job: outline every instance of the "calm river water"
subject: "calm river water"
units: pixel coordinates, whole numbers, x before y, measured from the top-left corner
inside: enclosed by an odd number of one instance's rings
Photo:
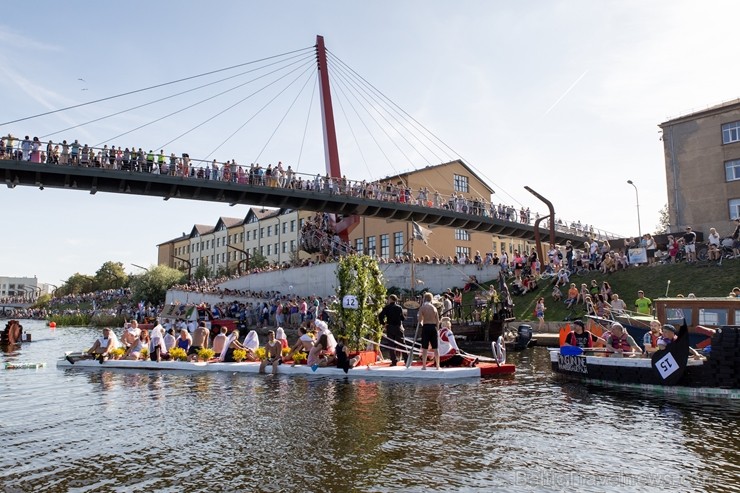
[[[230,374],[141,373],[116,370],[57,370],[54,362],[66,350],[81,350],[97,337],[98,329],[62,328],[52,332],[40,323],[25,321],[24,326],[36,341],[13,353],[0,353],[0,361],[46,362],[48,367],[36,370],[0,370],[0,489],[5,492],[272,491],[329,492],[469,491],[740,491],[740,404],[682,399],[670,400],[558,382],[550,374],[546,351],[537,347],[511,356],[518,368],[514,378],[452,383],[427,383],[330,380]]]

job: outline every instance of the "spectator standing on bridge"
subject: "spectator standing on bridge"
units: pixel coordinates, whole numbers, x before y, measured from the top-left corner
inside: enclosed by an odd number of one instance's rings
[[[72,165],[78,165],[79,163],[79,157],[80,145],[77,139],[71,144],[70,155],[70,161]]]
[[[21,148],[22,158],[23,161],[29,161],[30,159],[31,147],[31,141],[28,135],[27,135],[21,143],[20,148]]]
[[[162,151],[161,149],[160,152],[158,156],[157,157],[157,162],[159,169],[159,173],[162,174],[167,174],[163,170],[166,164],[166,160],[163,149]]]
[[[9,159],[14,159],[14,137],[9,133],[5,142],[5,156]]]

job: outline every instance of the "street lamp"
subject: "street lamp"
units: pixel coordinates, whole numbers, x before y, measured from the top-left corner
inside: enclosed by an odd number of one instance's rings
[[[639,197],[638,190],[636,186],[633,182],[632,180],[627,180],[627,183],[633,186],[635,190],[636,198],[637,220],[638,218],[638,232],[639,238],[642,238],[641,229],[640,213],[639,204]]]

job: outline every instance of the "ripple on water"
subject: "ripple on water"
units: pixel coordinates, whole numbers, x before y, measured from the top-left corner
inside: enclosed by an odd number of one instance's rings
[[[79,350],[98,333],[86,328],[48,330],[32,323],[28,325],[38,341],[2,358],[18,361],[47,361],[47,369],[0,371],[2,415],[0,447],[13,453],[0,454],[0,482],[7,491],[308,491],[545,491],[575,489],[579,491],[738,491],[739,463],[740,405],[651,397],[644,394],[609,391],[552,380],[546,353],[534,349],[510,356],[519,363],[516,377],[470,382],[431,382],[421,383],[331,380],[320,378],[263,377],[237,374],[194,374],[95,370],[56,370],[55,359],[66,350]]]

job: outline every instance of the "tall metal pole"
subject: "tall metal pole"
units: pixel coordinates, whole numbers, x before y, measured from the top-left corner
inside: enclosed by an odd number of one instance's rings
[[[330,177],[341,178],[340,166],[336,134],[329,81],[327,59],[323,36],[317,35],[316,42],[316,49],[319,80],[320,95],[322,110],[322,116],[326,170]]]
[[[639,238],[642,238],[641,229],[640,211],[639,208],[639,197],[638,190],[636,186],[633,182],[632,180],[627,180],[627,183],[633,186],[635,190],[636,196],[636,207],[637,211],[638,227],[638,232]]]
[[[553,203],[526,185],[524,188],[539,199],[546,204],[549,210],[549,237],[551,246],[555,246],[555,213]],[[539,220],[535,221],[534,230],[535,234],[536,248],[542,266],[544,266],[545,253],[542,246],[538,231],[539,227]],[[541,220],[545,218],[540,218]]]

